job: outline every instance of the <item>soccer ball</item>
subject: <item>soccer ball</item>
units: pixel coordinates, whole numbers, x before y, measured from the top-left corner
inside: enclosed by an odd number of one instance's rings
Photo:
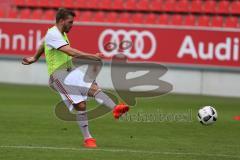
[[[198,117],[199,122],[204,125],[208,125],[214,123],[217,119],[217,111],[211,106],[206,106],[202,107],[200,110],[199,108],[197,119]]]

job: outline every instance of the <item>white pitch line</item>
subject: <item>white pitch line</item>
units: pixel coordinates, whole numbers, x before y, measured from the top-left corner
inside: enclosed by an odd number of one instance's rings
[[[234,158],[240,159],[240,156],[229,155],[223,154],[210,154],[200,153],[182,152],[169,152],[151,151],[140,150],[122,149],[117,149],[99,148],[92,149],[82,148],[72,148],[60,147],[42,146],[6,146],[2,145],[0,148],[6,148],[23,149],[34,149],[51,150],[63,150],[80,151],[96,151],[113,152],[120,152],[135,153],[152,154],[169,155],[179,155],[200,156],[217,157]]]

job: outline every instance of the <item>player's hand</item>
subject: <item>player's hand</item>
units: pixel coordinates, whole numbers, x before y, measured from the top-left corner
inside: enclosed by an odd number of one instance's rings
[[[96,55],[100,58],[104,58],[104,55],[101,53],[96,53]]]
[[[22,64],[25,65],[29,65],[37,61],[38,60],[34,57],[24,57],[22,60]]]
[[[92,55],[92,58],[97,61],[101,61],[102,58],[99,53],[94,54],[96,55]]]

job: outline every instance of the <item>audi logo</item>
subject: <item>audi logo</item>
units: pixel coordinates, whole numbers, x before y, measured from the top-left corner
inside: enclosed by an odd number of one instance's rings
[[[117,30],[107,29],[103,31],[99,37],[98,42],[99,49],[102,54],[107,57],[111,57],[115,55],[120,53],[125,55],[129,58],[134,59],[136,58],[147,59],[151,58],[154,54],[156,50],[156,40],[154,36],[151,32],[145,30],[143,31],[132,30],[128,31],[124,30]],[[111,47],[113,48],[108,48]]]

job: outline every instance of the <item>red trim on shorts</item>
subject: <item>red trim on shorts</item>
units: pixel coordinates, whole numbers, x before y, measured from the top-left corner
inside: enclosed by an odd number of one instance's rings
[[[72,104],[74,104],[73,100],[71,98],[67,92],[64,88],[61,83],[58,79],[55,79],[56,84],[59,88],[60,90],[66,97],[70,102]]]

